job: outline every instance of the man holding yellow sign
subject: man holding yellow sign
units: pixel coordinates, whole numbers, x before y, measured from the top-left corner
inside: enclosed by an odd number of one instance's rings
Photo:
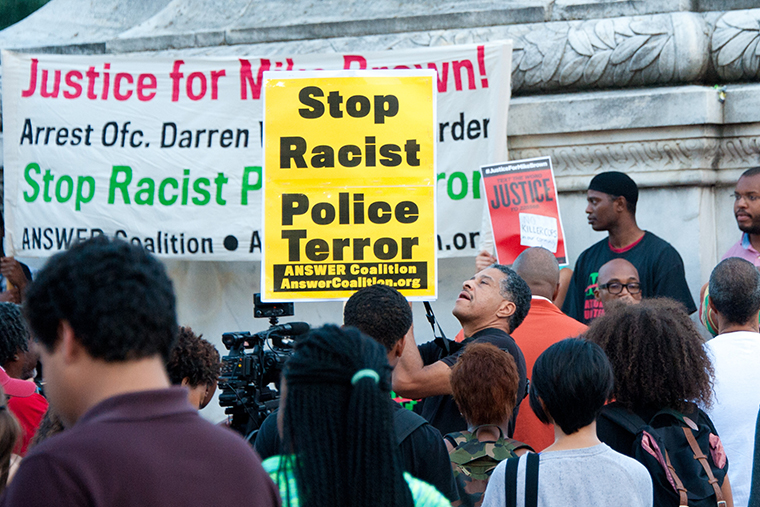
[[[378,283],[395,287],[411,299],[434,299],[436,295],[435,192],[435,72],[425,70],[379,71],[269,72],[264,74],[264,174],[262,298],[271,301],[346,299],[357,289]]]

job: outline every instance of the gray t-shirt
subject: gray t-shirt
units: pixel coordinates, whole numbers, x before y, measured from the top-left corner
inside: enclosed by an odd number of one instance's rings
[[[544,452],[540,454],[538,503],[539,507],[600,506],[625,505],[629,507],[653,507],[652,481],[646,468],[635,460],[614,451],[604,443],[592,447],[572,450]],[[489,481],[481,507],[502,507],[506,506],[505,489],[506,459],[496,467]],[[519,462],[517,478],[517,507],[524,506],[526,456],[522,456]]]

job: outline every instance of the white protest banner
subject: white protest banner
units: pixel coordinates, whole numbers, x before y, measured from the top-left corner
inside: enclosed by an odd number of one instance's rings
[[[180,59],[126,55],[23,55],[5,51],[2,56],[6,234],[10,241],[8,251],[24,257],[46,257],[66,248],[72,241],[98,234],[121,237],[166,258],[192,260],[257,260],[261,259],[262,75],[266,70],[296,70],[396,68],[434,69],[437,73],[438,232],[437,247],[442,257],[476,255],[483,208],[479,167],[506,158],[506,117],[510,92],[510,42],[354,54],[334,54],[205,59]]]

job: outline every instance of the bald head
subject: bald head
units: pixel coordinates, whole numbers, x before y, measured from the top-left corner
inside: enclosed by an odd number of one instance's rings
[[[517,274],[526,281],[531,290],[532,294],[544,297],[551,300],[553,299],[559,283],[559,268],[558,263],[554,255],[547,249],[540,247],[532,247],[523,251],[514,262],[512,267]]]
[[[605,263],[599,270],[597,280],[597,287],[594,291],[595,296],[603,305],[606,312],[608,304],[621,302],[626,303],[637,303],[641,301],[641,291],[639,274],[635,266],[625,259],[619,258]],[[638,290],[634,290],[633,294],[627,286],[629,284],[638,284]],[[620,288],[620,292],[616,291]]]
[[[607,283],[613,278],[622,281],[626,281],[630,278],[633,281],[639,281],[639,274],[635,266],[627,260],[620,258],[605,263],[599,270],[598,275],[598,283],[602,284]]]

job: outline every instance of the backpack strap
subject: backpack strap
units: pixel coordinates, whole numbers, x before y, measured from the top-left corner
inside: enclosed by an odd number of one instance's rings
[[[525,507],[537,507],[539,470],[539,455],[535,453],[529,453],[525,456],[527,460],[526,467],[525,504]]]
[[[525,454],[526,462],[524,507],[537,507],[538,487],[539,455],[535,453],[532,452]],[[505,479],[505,491],[506,507],[517,507],[517,474],[520,457],[516,457],[506,460]]]
[[[677,491],[679,495],[679,507],[688,507],[688,499],[687,490],[680,479],[677,475],[675,469],[672,465],[667,450],[663,449],[664,455],[668,469],[670,472],[674,482],[676,486]]]
[[[519,462],[519,458],[510,458],[506,461],[505,478],[505,489],[506,507],[517,507],[517,470]]]
[[[405,408],[402,408],[395,411],[393,420],[397,438],[397,444],[400,445],[409,435],[422,426],[427,423],[427,420],[415,413]]]
[[[454,448],[458,447],[459,445],[469,441],[473,438],[474,434],[467,432],[455,432],[444,435],[444,440],[448,441]]]
[[[525,449],[531,452],[535,452],[531,446],[525,443],[505,436],[503,430],[496,425],[480,425],[473,428],[472,427],[471,438],[477,438],[477,433],[480,428],[487,427],[495,427],[499,432],[499,439],[495,441],[487,441],[490,443],[499,443],[508,449],[513,455],[518,450]],[[460,442],[465,440],[457,440]]]
[[[487,427],[492,427],[497,429],[499,433],[499,439],[503,439],[505,438],[504,434],[502,430],[499,426],[490,424],[482,424],[484,425],[479,425],[472,428],[471,433],[473,435],[477,436],[477,433],[479,429]]]
[[[689,427],[693,430],[698,430],[698,426],[691,418],[680,412],[670,408],[664,408],[655,414],[650,421],[650,425],[653,425],[654,421],[659,418],[663,416],[668,416],[673,418],[677,420],[681,425],[685,425]]]
[[[706,473],[709,479],[708,481],[713,488],[715,492],[718,507],[727,507],[721,490],[709,464],[707,458],[699,446],[690,428],[682,427],[684,433],[694,455],[694,459],[699,461]]]

